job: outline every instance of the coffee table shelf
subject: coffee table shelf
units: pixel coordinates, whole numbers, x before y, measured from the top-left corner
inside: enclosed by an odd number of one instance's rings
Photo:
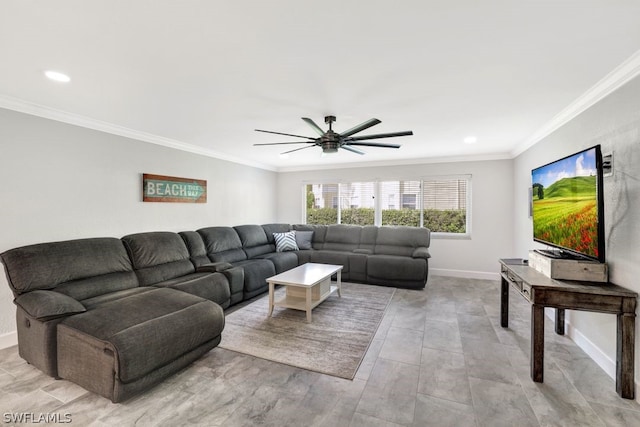
[[[285,295],[279,298],[274,300],[274,306],[306,311],[306,297],[302,297],[289,295]],[[325,300],[332,294],[338,290],[338,286],[332,285],[330,287],[330,291],[321,296],[320,299],[314,300],[312,298],[311,307],[312,309],[316,307]]]

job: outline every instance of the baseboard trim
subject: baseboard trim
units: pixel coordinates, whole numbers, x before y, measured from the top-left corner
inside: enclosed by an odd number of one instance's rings
[[[616,377],[616,361],[610,357],[575,327],[572,326],[570,322],[566,319],[565,324],[565,334],[572,340],[611,378],[615,381]],[[555,309],[546,309],[545,314],[555,323]],[[637,380],[634,380],[634,385],[636,390],[639,390],[639,384]],[[640,404],[640,396],[636,396],[636,401]]]
[[[591,358],[612,378],[615,379],[616,375],[616,362],[613,360],[576,328],[567,322],[565,326],[565,333]]]
[[[10,332],[2,335],[0,335],[0,349],[2,349],[14,346],[18,344],[17,333],[15,330],[14,332]]]
[[[498,273],[475,271],[457,270],[447,269],[429,268],[429,275],[441,276],[454,277],[475,279],[484,280],[500,280],[500,274]]]

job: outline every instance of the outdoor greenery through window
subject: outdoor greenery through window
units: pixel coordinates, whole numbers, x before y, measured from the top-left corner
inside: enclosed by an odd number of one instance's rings
[[[443,233],[465,234],[469,232],[469,224],[468,212],[470,176],[458,176],[416,180],[377,181],[342,183],[305,184],[306,200],[306,224],[397,225],[403,225],[429,228],[432,232]]]

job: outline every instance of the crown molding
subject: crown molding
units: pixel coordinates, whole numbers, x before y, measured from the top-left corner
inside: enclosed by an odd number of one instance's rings
[[[132,129],[95,119],[64,111],[29,102],[21,99],[0,94],[0,108],[3,108],[40,117],[82,127],[141,141],[200,155],[271,171],[277,171],[274,167],[218,152],[180,141]]]
[[[512,158],[516,157],[585,111],[589,108],[609,95],[640,74],[640,50],[639,50],[613,70],[549,121],[525,141],[517,146],[511,153]]]

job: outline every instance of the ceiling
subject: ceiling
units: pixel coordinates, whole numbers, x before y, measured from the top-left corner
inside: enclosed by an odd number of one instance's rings
[[[569,1],[455,0],[430,1],[328,0],[319,3],[296,0],[173,1],[165,0],[70,0],[44,1],[3,0],[0,7],[0,105],[193,151],[276,170],[317,167],[410,162],[425,159],[510,157],[519,148],[531,143],[555,117],[640,50],[640,1],[582,0]],[[375,116],[383,122],[357,135],[412,130],[415,135],[377,141],[403,144],[400,149],[365,148],[365,156],[344,151],[322,157],[318,146],[283,157],[278,153],[298,146],[254,147],[254,143],[292,141],[289,137],[259,133],[255,128],[316,137],[300,117],[310,117],[323,128],[325,115],[337,115],[334,131],[346,130]],[[49,68],[66,73],[72,78],[68,84],[51,82],[42,75]],[[474,135],[478,143],[465,145],[463,138]]]

